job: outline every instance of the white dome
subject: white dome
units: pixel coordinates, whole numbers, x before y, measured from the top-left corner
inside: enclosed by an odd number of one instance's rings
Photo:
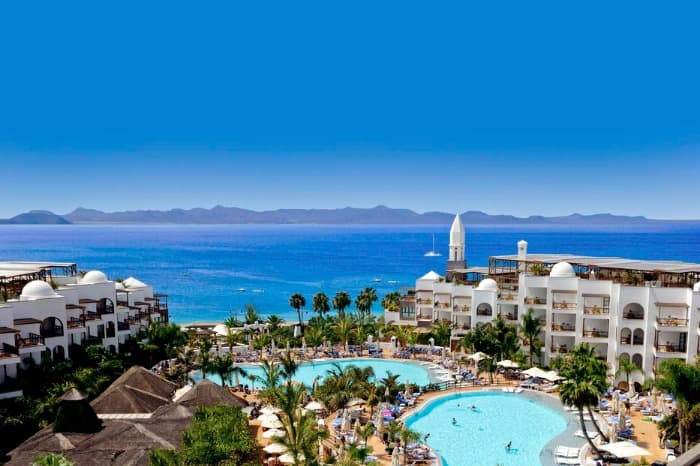
[[[44,281],[38,280],[27,283],[23,288],[20,297],[21,300],[39,299],[48,298],[57,296],[50,284]]]
[[[418,279],[421,280],[430,280],[437,281],[444,277],[442,277],[438,274],[435,272],[431,270],[431,271],[427,273],[423,276]]]
[[[553,266],[550,272],[550,277],[564,277],[568,278],[575,277],[576,275],[572,266],[567,262],[559,262]]]
[[[482,280],[479,284],[477,288],[477,290],[486,291],[498,291],[498,286],[495,280],[488,278]]]
[[[115,289],[118,290],[124,290],[125,288],[122,282],[115,282]]]
[[[127,288],[142,288],[147,286],[147,285],[133,277],[130,277],[123,281],[123,285]]]
[[[700,282],[697,282],[693,287],[693,291],[696,292],[700,292]]]
[[[80,281],[80,283],[85,284],[90,284],[105,283],[109,281],[106,275],[102,272],[97,270],[87,272]]]

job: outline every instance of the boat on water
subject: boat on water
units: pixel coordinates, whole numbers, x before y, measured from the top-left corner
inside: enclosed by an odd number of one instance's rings
[[[382,282],[381,278],[375,278],[374,277],[373,282],[377,283],[381,283]]]
[[[440,257],[441,255],[441,253],[437,252],[435,249],[435,236],[433,233],[433,246],[432,250],[425,253],[424,256],[427,257]]]
[[[255,293],[264,293],[264,290],[260,289],[253,289],[252,292]]]
[[[245,288],[239,288],[238,291],[241,292],[245,292],[248,290]]]

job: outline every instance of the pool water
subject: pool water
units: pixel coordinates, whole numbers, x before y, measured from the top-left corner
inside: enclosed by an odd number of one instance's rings
[[[548,441],[565,430],[567,423],[562,415],[521,395],[495,392],[457,394],[441,397],[430,402],[422,409],[405,420],[407,426],[424,434],[431,433],[428,443],[442,458],[443,466],[493,466],[497,465],[510,466],[532,466],[541,464],[539,456]],[[506,445],[511,441],[511,450],[507,452]],[[456,424],[451,422],[454,417]]]
[[[338,364],[342,369],[351,364],[362,368],[369,366],[373,368],[376,381],[386,376],[388,370],[393,374],[399,374],[398,382],[403,383],[407,380],[411,383],[421,386],[426,385],[437,380],[437,375],[428,370],[426,366],[412,362],[365,358],[346,359],[315,361],[300,364],[294,379],[301,382],[311,388],[315,376],[325,377],[329,371],[334,368],[334,364]],[[259,365],[247,364],[242,364],[246,371],[253,375],[262,376],[264,372]],[[254,385],[250,380],[241,376],[238,381],[242,384]],[[215,382],[220,383],[220,378],[215,374],[210,374],[206,377]],[[199,372],[194,378],[201,378]]]

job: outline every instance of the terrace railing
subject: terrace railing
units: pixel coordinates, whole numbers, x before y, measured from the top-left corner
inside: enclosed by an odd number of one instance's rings
[[[608,331],[598,330],[585,330],[581,333],[583,337],[592,338],[606,338],[610,335]]]
[[[71,317],[67,322],[67,328],[69,329],[84,328],[85,324],[84,320],[75,317]]]
[[[553,309],[564,310],[570,310],[575,311],[577,307],[577,303],[573,302],[562,301],[556,302],[558,301],[553,301],[552,303],[552,307]]]
[[[7,343],[3,343],[2,347],[0,351],[0,357],[14,357],[18,356],[19,352],[18,347],[16,346],[11,345]]]
[[[642,312],[628,312],[624,314],[623,313],[623,318],[626,319],[639,320],[643,320],[644,318],[644,313]]]
[[[571,324],[564,323],[560,324],[553,323],[551,327],[552,331],[575,331],[575,325]]]
[[[546,305],[547,302],[545,298],[533,297],[527,297],[525,300],[525,304],[538,305]]]
[[[130,330],[130,325],[128,321],[118,321],[117,323],[117,327],[118,331],[126,331]]]
[[[605,314],[605,315],[609,314],[609,308],[607,307],[602,307],[595,305],[593,306],[584,306],[584,313],[587,314]]]
[[[658,326],[671,327],[688,326],[689,319],[685,319],[673,317],[657,317],[656,321]]]
[[[24,347],[44,345],[45,343],[44,337],[40,335],[30,332],[27,337],[18,337],[16,340],[17,346],[20,348]]]
[[[42,328],[41,331],[41,335],[45,338],[59,337],[64,335],[64,332],[63,325],[54,325],[54,326],[47,328]]]
[[[684,345],[672,344],[668,343],[666,344],[659,344],[655,345],[655,349],[659,352],[663,352],[686,353],[686,346]]]
[[[477,315],[480,316],[492,316],[493,312],[492,310],[486,309],[477,309]]]

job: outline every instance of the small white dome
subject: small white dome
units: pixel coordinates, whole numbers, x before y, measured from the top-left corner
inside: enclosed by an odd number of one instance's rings
[[[87,272],[80,281],[80,283],[85,284],[90,284],[105,283],[109,281],[106,275],[102,272],[97,270]]]
[[[700,292],[700,282],[697,282],[693,287],[693,291],[696,292]]]
[[[23,288],[20,296],[20,300],[26,300],[48,298],[57,296],[50,284],[44,281],[38,280],[27,283]]]
[[[125,280],[124,279],[123,285],[127,288],[142,288],[147,286],[147,285],[133,277],[130,277]]]
[[[550,272],[550,277],[564,277],[568,278],[575,277],[576,275],[572,266],[567,262],[559,262],[553,266]]]
[[[435,272],[431,270],[431,271],[427,273],[423,276],[418,279],[420,280],[432,280],[436,281],[442,278],[440,275]]]
[[[115,289],[118,290],[124,290],[125,288],[122,282],[115,282]]]
[[[495,280],[494,280],[490,278],[487,278],[482,280],[479,284],[477,288],[477,290],[484,291],[498,291],[498,286]]]

